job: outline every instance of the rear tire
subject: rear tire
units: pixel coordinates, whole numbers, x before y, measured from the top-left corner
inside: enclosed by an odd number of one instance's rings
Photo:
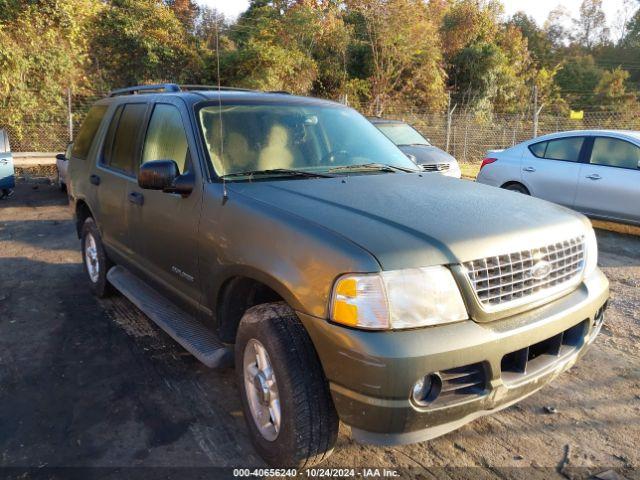
[[[112,288],[107,279],[106,275],[108,271],[113,265],[107,256],[96,224],[92,217],[87,217],[84,222],[81,231],[81,239],[82,255],[84,270],[89,280],[91,290],[94,295],[100,298],[104,298],[112,293]]]
[[[320,463],[332,453],[337,437],[339,421],[329,390],[328,384],[311,340],[296,314],[283,302],[258,305],[247,310],[240,323],[235,346],[235,360],[237,381],[241,396],[244,414],[253,445],[266,462],[273,466],[304,468]]]
[[[516,192],[527,195],[531,195],[527,188],[523,185],[519,183],[510,183],[503,185],[503,187],[502,188],[507,190]]]

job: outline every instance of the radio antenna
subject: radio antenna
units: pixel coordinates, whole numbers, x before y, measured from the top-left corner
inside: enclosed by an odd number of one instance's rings
[[[226,201],[228,197],[228,193],[226,183],[226,168],[224,162],[224,147],[222,115],[221,87],[220,68],[219,36],[219,15],[216,10],[215,27],[216,57],[217,67],[218,104],[219,108],[218,114],[219,114],[220,154],[220,163],[222,167],[223,201]]]

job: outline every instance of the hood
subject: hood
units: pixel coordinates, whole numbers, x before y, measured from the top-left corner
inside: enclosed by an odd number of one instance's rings
[[[403,153],[413,155],[416,159],[416,163],[422,164],[452,163],[456,161],[454,157],[446,152],[434,146],[406,145],[408,146],[398,146]]]
[[[228,184],[230,201],[234,194],[240,194],[273,208],[277,208],[331,230],[355,243],[372,254],[385,270],[457,263],[542,246],[579,235],[585,231],[586,218],[563,207],[524,195],[464,180],[455,179],[439,175],[389,173],[345,177],[266,181]]]

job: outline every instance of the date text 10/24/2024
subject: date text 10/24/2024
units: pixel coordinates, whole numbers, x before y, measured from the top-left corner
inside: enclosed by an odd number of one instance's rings
[[[310,478],[396,478],[400,476],[398,470],[383,468],[361,468],[357,469],[351,468],[312,468],[303,470],[282,468],[267,468],[263,469],[233,469],[233,477],[296,477],[300,476]]]

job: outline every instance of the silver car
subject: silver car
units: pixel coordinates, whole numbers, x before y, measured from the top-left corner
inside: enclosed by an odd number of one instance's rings
[[[368,119],[405,154],[425,171],[439,173],[443,175],[457,178],[461,178],[461,170],[457,161],[452,155],[432,145],[428,139],[426,138],[410,125],[402,121],[392,120],[374,117]]]
[[[572,208],[594,218],[640,225],[640,131],[583,130],[551,134],[527,141],[505,150],[489,151],[483,162],[477,178],[478,182],[503,188],[534,196]]]

